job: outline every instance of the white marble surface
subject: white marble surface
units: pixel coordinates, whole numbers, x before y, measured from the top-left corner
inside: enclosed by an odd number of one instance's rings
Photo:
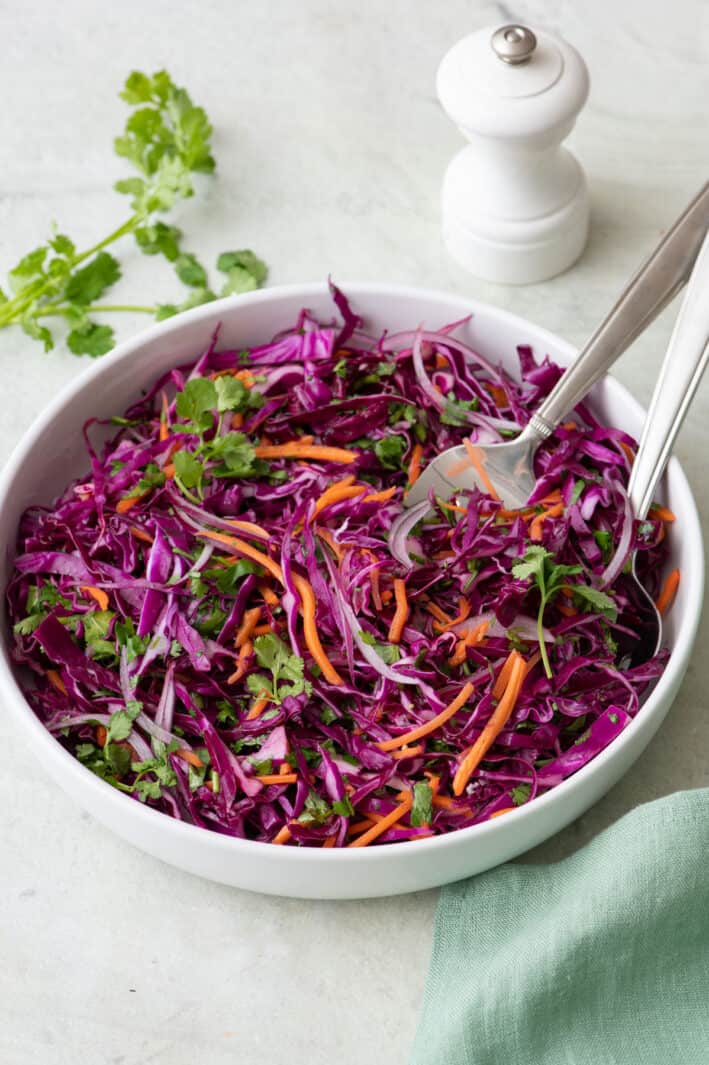
[[[91,243],[123,215],[123,206],[110,184],[123,171],[110,148],[123,116],[115,91],[130,68],[167,66],[207,109],[215,124],[219,176],[205,196],[184,206],[179,218],[197,251],[211,257],[224,247],[252,246],[270,262],[272,283],[310,279],[390,279],[436,286],[500,303],[580,343],[641,257],[708,173],[706,101],[709,97],[709,9],[697,0],[596,0],[526,0],[514,6],[465,2],[302,0],[214,0],[199,7],[180,0],[128,0],[112,5],[81,0],[3,0],[0,63],[0,266],[3,270],[44,236],[52,219],[81,242]],[[270,1062],[274,1065],[406,1063],[427,962],[435,893],[373,902],[328,904],[264,898],[215,886],[166,867],[113,838],[47,781],[20,739],[0,713],[3,771],[0,775],[0,1061],[13,1065],[177,1065]],[[476,282],[449,261],[439,242],[438,191],[443,168],[461,142],[434,100],[433,79],[437,61],[450,44],[472,28],[514,17],[563,33],[582,51],[592,71],[593,93],[572,140],[590,178],[594,209],[591,243],[575,269],[545,285],[508,290]],[[582,820],[534,854],[540,860],[559,856],[637,803],[679,788],[706,785],[709,730],[706,702],[709,663],[699,654],[666,725],[626,779]],[[5,369],[0,455],[3,459],[49,397],[83,366],[62,349],[46,356],[19,332],[0,334],[0,363]],[[704,387],[677,446],[708,523],[709,387]],[[645,401],[672,324],[670,312],[625,356],[616,373]],[[116,296],[169,298],[174,288],[168,272],[126,246],[119,250],[126,276]],[[141,327],[138,317],[116,323],[121,337]]]

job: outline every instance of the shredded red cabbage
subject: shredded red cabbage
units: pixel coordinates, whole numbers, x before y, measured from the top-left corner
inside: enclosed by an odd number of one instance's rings
[[[405,544],[415,564],[405,572],[389,552],[388,535],[411,477],[441,450],[464,441],[497,441],[520,430],[562,371],[521,346],[519,380],[454,338],[456,326],[377,337],[368,336],[340,290],[332,291],[344,324],[322,324],[304,310],[292,330],[248,351],[217,350],[215,341],[195,363],[172,370],[126,412],[113,439],[98,451],[90,444],[91,421],[84,427],[92,472],[47,507],[33,507],[22,517],[14,575],[7,592],[15,636],[14,661],[29,669],[25,695],[41,721],[86,767],[133,798],[194,825],[248,840],[310,846],[344,846],[412,840],[473,825],[534,799],[575,772],[609,744],[637,714],[642,695],[663,670],[666,652],[635,668],[622,650],[643,636],[623,572],[635,548],[650,592],[657,593],[666,546],[661,516],[634,523],[625,491],[635,440],[622,430],[602,426],[582,404],[537,452],[537,486],[527,509],[510,513],[486,493],[470,492],[465,506],[435,503],[432,514],[413,513]],[[468,685],[473,689],[454,713],[444,713]]]

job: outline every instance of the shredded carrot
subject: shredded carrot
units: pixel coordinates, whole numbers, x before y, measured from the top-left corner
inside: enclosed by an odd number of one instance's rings
[[[673,601],[680,582],[680,569],[674,569],[667,577],[656,600],[656,607],[662,616],[669,608]]]
[[[322,845],[323,848],[331,848],[335,846],[337,839],[336,835],[329,835],[325,840]]]
[[[468,631],[458,643],[453,654],[448,660],[448,664],[455,667],[460,665],[466,660],[468,648],[476,645],[483,640],[491,623],[489,619],[475,626]]]
[[[453,791],[456,796],[460,796],[473,773],[506,724],[519,696],[526,673],[526,662],[522,656],[517,655],[504,694],[478,738],[464,754],[453,779]]]
[[[466,514],[467,512],[466,508],[449,502],[437,497],[436,501],[438,506],[446,510],[462,514]]]
[[[578,612],[573,606],[566,603],[561,602],[557,602],[555,605],[561,614],[566,617],[575,617]]]
[[[468,681],[452,702],[428,722],[406,733],[388,740],[379,742],[377,746],[384,751],[390,751],[402,746],[412,743],[433,732],[457,713],[470,698],[474,690],[474,686]]]
[[[436,352],[435,357],[435,369],[444,369],[449,366],[449,362],[445,355],[440,352]]]
[[[391,602],[394,597],[394,593],[389,589],[386,589],[381,592],[381,598],[383,605],[387,605]]]
[[[326,679],[333,685],[342,685],[343,681],[324,651],[317,631],[316,620],[316,601],[314,592],[309,582],[299,575],[293,573],[293,582],[300,597],[302,608],[305,640],[312,656],[320,667]]]
[[[471,463],[483,484],[487,493],[494,499],[499,501],[499,496],[490,480],[484,467],[483,458],[483,452],[471,442],[469,438],[465,438],[463,443]]]
[[[98,746],[102,748],[105,746],[107,738],[107,730],[105,726],[101,724],[96,726],[95,735]]]
[[[408,813],[412,806],[412,794],[409,792],[390,813],[383,817],[378,823],[358,837],[347,846],[351,847],[359,847],[366,846],[381,835]]]
[[[619,441],[619,445],[627,459],[630,467],[632,467],[635,459],[635,453],[632,448],[623,441]]]
[[[493,819],[513,811],[517,808],[513,807],[508,807],[496,811],[489,815],[489,819]]]
[[[459,599],[459,611],[457,616],[444,624],[438,623],[434,623],[433,627],[435,631],[441,632],[448,631],[464,621],[469,616],[471,608],[470,603],[462,595]]]
[[[290,458],[307,459],[348,464],[357,460],[358,453],[341,448],[310,444],[303,444],[299,441],[292,441],[284,444],[258,445],[255,449],[256,458],[270,459],[277,458]]]
[[[421,464],[423,453],[423,447],[421,443],[414,444],[408,466],[407,477],[409,486],[413,486],[419,478],[421,470]]]
[[[428,602],[426,605],[426,610],[438,621],[446,624],[450,623],[451,619],[436,603]]]
[[[238,430],[242,428],[244,422],[244,418],[243,413],[237,412],[232,415],[231,424],[231,428],[234,430]]]
[[[675,523],[676,517],[672,510],[663,506],[658,505],[654,505],[650,508],[650,512],[649,516],[654,520],[660,520],[669,523]]]
[[[266,635],[272,633],[281,627],[278,621],[274,621],[273,625],[266,622],[255,627],[252,634],[255,637]]]
[[[286,825],[281,828],[272,841],[274,844],[281,845],[287,843],[292,837],[289,827]]]
[[[162,471],[167,479],[170,480],[174,479],[176,471],[174,463],[170,462],[163,466]]]
[[[100,611],[107,611],[109,604],[109,597],[105,591],[97,587],[89,585],[80,586],[80,590],[92,598],[98,604]]]
[[[308,581],[298,574],[293,574],[293,582],[300,597],[304,624],[304,632],[305,640],[312,655],[328,681],[335,685],[341,685],[343,681],[328,658],[322,646],[317,630],[315,617],[316,609],[316,601],[314,592]],[[281,566],[264,553],[238,538],[225,534],[205,531],[197,534],[228,546],[263,566],[281,583],[285,584]]]
[[[546,519],[559,516],[563,513],[564,507],[563,503],[558,503],[549,507],[542,513],[537,515],[530,524],[529,529],[530,540],[539,541],[542,539],[542,529],[543,523]]]
[[[355,485],[351,483],[345,484],[343,480],[332,485],[319,497],[314,506],[313,515],[313,520],[327,507],[344,500],[354,498],[367,492],[367,486],[361,485]]]
[[[249,369],[244,368],[237,371],[234,375],[237,379],[241,381],[247,389],[252,388],[255,382],[255,378],[253,372]]]
[[[58,670],[54,669],[47,669],[45,675],[52,685],[60,692],[64,695],[68,695],[68,692],[63,680]]]
[[[454,557],[456,553],[451,550],[446,551],[442,551],[436,552],[431,556],[434,561],[442,560]]]
[[[560,489],[554,489],[540,500],[539,503],[545,507],[558,503],[563,501]]]
[[[438,808],[444,809],[451,813],[460,815],[469,814],[470,810],[468,806],[463,806],[455,800],[447,796],[439,795],[434,795],[432,799],[432,805]]]
[[[160,420],[159,439],[161,442],[167,439],[169,435],[168,416],[168,401],[164,389],[162,392],[162,412]]]
[[[393,753],[392,756],[395,760],[400,760],[406,758],[410,758],[417,757],[422,754],[424,749],[422,745],[411,747],[405,747]]]
[[[509,402],[507,393],[503,387],[495,385],[487,385],[487,389],[494,401],[498,407],[506,407]]]
[[[150,534],[136,526],[131,526],[128,531],[138,540],[150,544],[154,543],[154,538]]]
[[[122,497],[116,505],[116,513],[123,514],[128,512],[150,493],[145,492],[138,495]]]
[[[290,773],[288,774],[267,774],[255,777],[259,782],[265,785],[283,785],[296,783],[298,779],[297,773]]]
[[[251,640],[247,640],[240,648],[237,666],[237,670],[229,676],[227,683],[232,684],[238,682],[244,676],[248,669],[248,659],[253,653],[253,644]]]
[[[248,712],[245,720],[253,720],[259,717],[264,711],[271,701],[270,697],[266,696],[262,696],[255,700]]]
[[[258,539],[267,541],[271,538],[269,533],[260,526],[252,522],[234,519],[227,519],[228,524],[241,531],[246,533],[250,533]]]
[[[197,536],[207,538],[230,547],[262,566],[278,580],[284,584],[281,566],[264,553],[241,539],[222,533],[206,531],[197,533]]]
[[[398,490],[396,486],[377,492],[370,493],[363,497],[362,502],[386,502],[394,496]]]
[[[564,422],[562,426],[566,431],[572,431],[577,430],[578,426],[576,422],[572,420]]]
[[[495,700],[499,700],[503,695],[509,681],[512,669],[517,659],[521,657],[517,651],[513,650],[508,655],[497,677],[492,690],[492,696]]]
[[[266,604],[272,607],[276,607],[280,605],[280,599],[274,591],[264,582],[258,585],[258,589]]]
[[[348,835],[355,835],[372,827],[376,822],[369,817],[363,819],[354,823],[350,824],[348,831]]]
[[[291,769],[287,761],[283,761],[279,769],[279,775],[286,775],[290,773]]]
[[[237,649],[242,647],[251,637],[260,619],[261,613],[261,607],[255,607],[248,610],[244,613],[243,619],[237,631],[235,639],[235,645]]]
[[[424,771],[424,775],[427,777],[433,797],[437,794],[440,786],[440,777],[430,771]]]
[[[398,644],[401,639],[403,631],[410,614],[410,609],[406,592],[406,583],[403,579],[397,578],[393,581],[396,604],[396,610],[388,631],[388,639],[390,643]]]
[[[181,748],[174,751],[177,757],[196,768],[203,768],[204,764],[197,754],[191,750],[186,748]]]

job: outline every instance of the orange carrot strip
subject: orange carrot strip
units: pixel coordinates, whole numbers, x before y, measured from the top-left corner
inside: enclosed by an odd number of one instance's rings
[[[126,513],[130,510],[149,494],[147,491],[138,495],[124,497],[117,502],[116,509],[117,513],[122,514]]]
[[[240,649],[237,666],[237,670],[228,678],[227,683],[237,683],[244,675],[248,669],[247,659],[253,654],[253,644],[251,640],[247,640]]]
[[[279,775],[286,775],[291,772],[291,768],[288,763],[289,762],[284,761],[279,768]]]
[[[578,426],[576,422],[572,420],[563,423],[562,427],[568,431],[572,431],[577,430]]]
[[[388,631],[388,639],[390,643],[398,644],[401,639],[403,631],[410,614],[410,609],[406,592],[406,582],[402,579],[398,578],[394,580],[394,590],[396,602],[396,610]]]
[[[261,611],[261,607],[255,607],[246,611],[242,621],[237,631],[235,639],[235,645],[237,649],[242,647],[251,637],[260,619]]]
[[[371,828],[376,822],[369,817],[367,817],[350,825],[348,831],[348,835],[353,835]]]
[[[170,480],[174,478],[176,472],[175,468],[174,463],[170,462],[163,466],[162,471],[167,479]]]
[[[428,722],[404,734],[376,744],[382,751],[390,751],[402,746],[412,743],[433,732],[457,713],[470,698],[474,690],[474,686],[468,681],[452,702]]]
[[[448,360],[445,355],[439,352],[436,352],[435,359],[435,369],[443,369],[448,368],[449,364]]]
[[[656,600],[656,607],[662,616],[669,608],[674,598],[680,582],[680,569],[674,569],[667,577],[659,594]]]
[[[269,696],[262,696],[253,703],[246,716],[246,720],[252,720],[259,717],[267,707],[271,700]]]
[[[331,848],[335,846],[337,839],[336,835],[331,835],[326,838],[322,845],[323,848]]]
[[[445,624],[434,623],[433,627],[435,631],[440,632],[448,631],[464,621],[469,616],[471,607],[469,602],[463,597],[459,598],[459,612],[457,616]]]
[[[280,627],[278,622],[274,622],[274,624],[264,623],[255,627],[252,634],[255,637],[271,634]]]
[[[537,515],[530,524],[529,529],[530,540],[539,541],[542,537],[542,526],[545,519],[559,516],[564,512],[564,507],[563,503],[558,503],[549,507],[542,513]]]
[[[64,695],[68,695],[68,692],[59,671],[55,669],[47,669],[45,675],[52,685],[60,692]]]
[[[467,632],[463,638],[459,641],[453,654],[448,660],[448,664],[452,666],[459,666],[466,660],[468,648],[482,642],[491,623],[489,619],[475,626]]]
[[[299,575],[293,574],[293,582],[300,597],[304,624],[304,636],[310,652],[328,681],[335,685],[341,685],[343,681],[329,660],[321,644],[317,630],[315,617],[316,609],[315,595],[308,581]],[[267,555],[240,539],[225,534],[207,531],[196,534],[224,544],[257,562],[270,572],[280,583],[285,584],[281,567]]]
[[[207,538],[230,547],[262,566],[283,584],[283,575],[280,565],[273,560],[269,556],[250,545],[245,541],[227,534],[207,531],[197,533],[198,537]]]
[[[394,486],[391,488],[369,494],[363,497],[363,502],[386,502],[394,496],[398,489]]]
[[[381,835],[409,812],[412,806],[412,797],[411,793],[407,793],[406,797],[400,801],[398,805],[387,815],[382,818],[379,822],[347,845],[350,847],[359,847],[366,846]]]
[[[653,505],[650,509],[650,517],[655,520],[659,520],[670,523],[674,523],[676,519],[675,514],[670,509],[663,506]]]
[[[181,748],[174,751],[177,757],[196,768],[202,768],[204,764],[197,754],[191,750],[186,748]]]
[[[249,389],[254,386],[255,380],[253,372],[249,369],[244,368],[237,371],[234,375],[238,380],[241,380],[245,387]]]
[[[488,385],[487,389],[496,404],[500,407],[504,407],[508,405],[508,395],[503,387],[495,385]]]
[[[413,486],[419,478],[421,470],[421,464],[423,453],[423,447],[421,443],[414,444],[408,466],[407,477],[409,486]]]
[[[517,808],[513,807],[508,807],[496,811],[491,814],[488,819],[493,819],[513,811]]]
[[[455,800],[449,797],[441,795],[434,795],[432,799],[432,805],[458,815],[470,814],[470,810],[467,806],[463,806]]]
[[[232,415],[231,422],[231,428],[234,430],[238,430],[242,428],[244,421],[244,417],[241,412],[237,412]]]
[[[632,448],[623,441],[619,441],[619,445],[626,457],[631,468],[635,459],[635,453]]]
[[[96,728],[95,732],[97,744],[102,748],[105,746],[107,738],[107,730],[104,725],[98,724]]]
[[[358,453],[341,448],[310,444],[303,444],[299,441],[294,441],[283,444],[259,445],[255,448],[256,458],[291,458],[308,459],[349,464],[357,460]]]
[[[407,758],[417,757],[422,754],[424,749],[422,745],[416,745],[418,746],[408,747],[406,746],[399,750],[392,753],[392,757],[396,760]]]
[[[243,532],[249,533],[261,540],[270,540],[270,534],[260,526],[252,522],[234,519],[227,519],[228,523],[235,528]]]
[[[313,512],[313,520],[325,509],[329,506],[346,499],[350,499],[366,493],[367,487],[363,485],[345,484],[341,482],[330,486],[318,499],[315,504]]]
[[[80,590],[92,598],[98,605],[101,611],[107,610],[109,605],[109,597],[105,591],[97,587],[90,585],[80,586]]]
[[[513,650],[508,655],[497,677],[492,691],[492,695],[495,700],[499,700],[503,695],[508,683],[512,669],[517,659],[521,657],[517,651]]]
[[[458,513],[465,514],[467,513],[466,508],[443,500],[437,497],[436,501],[438,506],[443,509]]]
[[[150,544],[154,543],[154,538],[145,531],[135,526],[131,526],[128,531],[138,540]]]
[[[264,582],[258,585],[258,589],[266,604],[272,607],[280,606],[280,599],[274,591]]]
[[[487,493],[494,499],[499,501],[499,496],[488,476],[485,470],[483,462],[483,452],[471,442],[469,438],[465,438],[463,443],[471,463],[484,486]]]
[[[311,654],[321,669],[326,679],[333,685],[342,685],[343,681],[327,656],[321,644],[316,624],[316,601],[314,592],[308,581],[299,575],[293,574],[293,582],[300,597],[304,624],[304,637]]]
[[[479,737],[463,755],[453,780],[453,791],[456,796],[460,796],[473,773],[506,724],[517,701],[526,673],[526,661],[519,655],[513,665],[505,692]]]
[[[282,827],[271,842],[278,845],[286,844],[292,837],[289,827],[287,825]]]
[[[266,774],[261,776],[257,776],[256,779],[264,785],[284,785],[298,782],[298,777],[296,773],[291,773],[287,774]]]
[[[436,603],[428,602],[426,605],[427,612],[429,613],[440,622],[448,624],[452,620]]]
[[[167,439],[169,435],[168,418],[168,401],[164,389],[162,392],[162,412],[160,420],[159,439],[161,442]]]

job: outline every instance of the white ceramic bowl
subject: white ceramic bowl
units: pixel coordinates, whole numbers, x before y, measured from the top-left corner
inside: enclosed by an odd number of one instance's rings
[[[704,582],[702,536],[696,506],[681,467],[672,459],[666,479],[664,500],[680,518],[670,533],[672,564],[680,567],[684,576],[665,630],[671,653],[667,668],[634,721],[605,751],[560,786],[503,818],[427,840],[355,850],[285,848],[226,837],[174,820],[119,793],[82,766],[44,728],[25,701],[8,654],[7,621],[0,648],[0,693],[3,705],[27,737],[28,745],[59,784],[84,807],[123,838],[164,861],[213,880],[264,893],[313,898],[348,898],[382,896],[428,888],[478,873],[519,854],[551,836],[583,813],[625,773],[652,737],[670,707],[688,664],[700,616]],[[0,542],[3,546],[0,580],[4,589],[11,564],[19,518],[27,505],[50,502],[58,489],[88,467],[80,430],[85,418],[119,413],[165,369],[198,356],[219,322],[221,346],[247,347],[291,326],[304,304],[326,320],[334,314],[325,284],[310,284],[269,289],[207,305],[150,328],[92,366],[50,404],[14,452],[0,479]],[[372,331],[403,329],[422,322],[434,327],[473,314],[461,335],[483,354],[516,369],[516,345],[531,344],[539,357],[547,353],[564,365],[576,355],[572,346],[541,328],[497,308],[434,291],[381,284],[350,284],[342,286]],[[592,392],[592,407],[601,418],[638,435],[644,411],[618,382],[605,378]]]

